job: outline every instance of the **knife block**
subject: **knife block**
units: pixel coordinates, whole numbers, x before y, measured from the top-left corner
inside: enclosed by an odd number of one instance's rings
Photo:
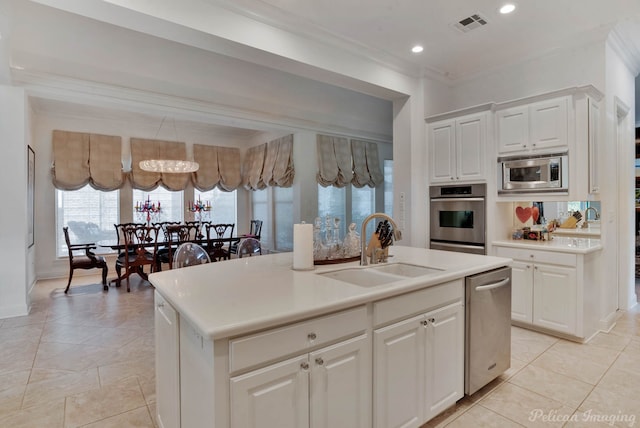
[[[370,258],[373,253],[376,249],[381,249],[382,247],[381,243],[379,239],[378,233],[374,232],[371,237],[367,245],[366,252],[366,256]],[[383,253],[380,256],[378,261],[382,261],[382,260],[386,261],[388,258],[388,247],[383,249]]]

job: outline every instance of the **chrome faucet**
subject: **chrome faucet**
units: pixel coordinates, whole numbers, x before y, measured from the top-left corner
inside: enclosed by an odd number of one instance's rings
[[[588,218],[588,214],[589,210],[593,210],[595,214],[594,220],[598,220],[600,219],[600,215],[596,208],[592,206],[590,206],[586,208],[584,217],[585,217],[584,221],[582,225],[582,228],[587,228],[589,223]]]
[[[367,225],[372,219],[377,218],[381,218],[389,221],[392,224],[394,240],[402,240],[402,234],[400,230],[395,222],[391,217],[384,213],[373,213],[364,219],[362,223],[361,230],[361,256],[360,265],[364,266],[368,265],[367,254],[366,256],[367,239],[365,234]],[[377,263],[379,255],[380,248],[372,248],[371,261],[372,264]]]

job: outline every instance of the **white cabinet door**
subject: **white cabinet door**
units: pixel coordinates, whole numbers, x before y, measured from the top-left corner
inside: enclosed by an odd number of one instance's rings
[[[311,353],[308,358],[311,366],[310,385],[310,404],[311,428],[371,428],[371,343],[368,336],[363,335]]]
[[[530,106],[530,139],[531,149],[535,150],[556,148],[565,150],[568,146],[568,98],[564,97],[562,98],[554,99],[535,103]]]
[[[577,325],[577,290],[576,269],[572,268],[541,264],[534,265],[533,324],[543,327],[570,334],[575,334]]]
[[[426,406],[424,420],[430,419],[454,404],[459,399],[464,396],[464,310],[461,302],[426,314],[428,325],[426,332],[427,336],[426,343],[426,367],[425,400]]]
[[[309,426],[309,369],[308,356],[305,354],[249,373],[231,378],[230,384],[231,414],[231,428],[237,428],[303,428]]]
[[[429,126],[429,132],[428,136],[429,140],[430,174],[431,182],[449,182],[453,180],[455,175],[455,164],[456,160],[455,145],[456,136],[455,133],[455,119],[434,123]]]
[[[426,321],[423,315],[420,315],[374,331],[374,427],[381,428],[402,428],[420,427],[424,418],[424,387],[425,357],[424,353],[426,336],[425,327],[422,323]]]
[[[520,106],[507,109],[501,110],[496,113],[498,141],[498,147],[499,153],[504,154],[515,152],[520,152],[528,149],[529,141],[529,111],[528,106]]]
[[[456,152],[457,165],[456,172],[456,180],[479,180],[484,178],[485,163],[488,150],[486,146],[486,114],[480,114],[462,118],[456,121],[456,139],[457,143]]]
[[[532,323],[533,319],[533,265],[530,263],[514,260],[511,265],[512,269],[512,291],[511,316],[512,320],[528,323]]]
[[[156,415],[159,428],[174,428],[180,426],[180,392],[179,339],[179,316],[172,306],[156,291],[155,296],[155,351],[156,359],[155,363],[156,369]]]

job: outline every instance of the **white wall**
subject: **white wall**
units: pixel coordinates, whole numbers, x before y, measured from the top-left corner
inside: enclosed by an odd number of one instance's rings
[[[2,226],[0,252],[0,319],[13,316],[26,315],[29,309],[28,293],[33,279],[32,267],[28,262],[32,257],[33,246],[30,250],[27,243],[27,143],[29,135],[29,109],[24,90],[0,85],[0,139],[2,146],[3,166],[0,170],[0,179],[4,184],[3,189],[4,207],[0,211],[0,222]],[[36,200],[35,209],[41,209]],[[36,165],[40,162],[36,157]]]
[[[634,250],[635,246],[635,132],[634,128],[635,108],[635,76],[627,67],[610,43],[606,44],[606,87],[604,104],[606,118],[604,130],[604,137],[605,150],[601,150],[609,167],[601,171],[618,171],[615,175],[603,174],[602,205],[604,213],[601,219],[605,241],[605,262],[607,266],[617,266],[618,282],[608,281],[601,300],[604,318],[611,317],[617,308],[627,309],[637,302],[635,294]],[[617,102],[630,109],[625,120],[621,122],[622,135],[618,135]]]
[[[451,105],[449,109],[439,113],[491,102],[502,102],[526,97],[566,88],[587,85],[591,84],[603,92],[605,86],[604,51],[604,42],[576,48],[557,51],[544,57],[502,68],[455,84],[451,91]]]

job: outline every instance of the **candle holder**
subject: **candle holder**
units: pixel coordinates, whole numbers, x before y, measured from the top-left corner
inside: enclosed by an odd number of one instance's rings
[[[154,220],[161,212],[161,206],[160,201],[151,203],[149,196],[148,196],[147,200],[140,202],[136,201],[135,210],[137,216],[141,219],[145,219],[148,227],[153,216]]]
[[[201,233],[202,229],[202,221],[209,218],[209,214],[211,210],[211,205],[209,201],[201,201],[199,198],[197,201],[189,202],[187,206],[188,211],[194,213],[194,218],[198,223],[198,230],[199,232],[197,238],[201,239],[205,236]]]

